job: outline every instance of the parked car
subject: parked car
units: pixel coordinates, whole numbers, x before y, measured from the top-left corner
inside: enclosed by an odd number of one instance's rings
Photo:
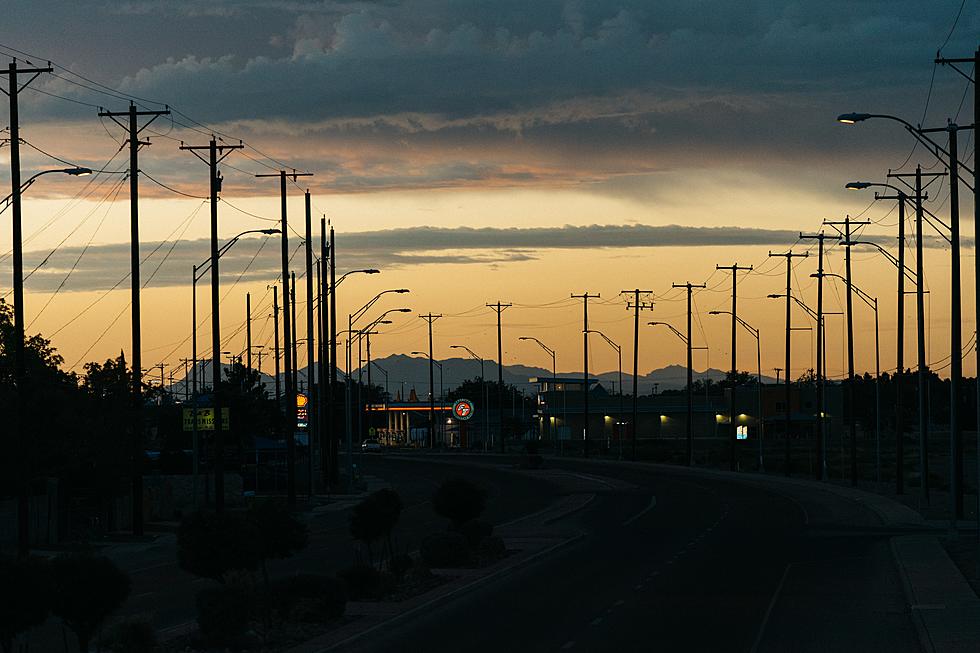
[[[382,452],[382,447],[378,440],[374,439],[366,439],[361,443],[361,447],[362,451],[367,452]]]

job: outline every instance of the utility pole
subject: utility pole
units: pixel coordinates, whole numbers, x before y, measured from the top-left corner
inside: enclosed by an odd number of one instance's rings
[[[823,480],[826,474],[825,411],[825,384],[826,370],[824,366],[824,337],[825,329],[823,309],[823,292],[825,239],[840,240],[838,235],[827,235],[822,229],[819,233],[812,235],[800,234],[800,240],[818,240],[818,269],[816,276],[818,285],[817,302],[817,336],[816,370],[817,396],[817,443],[818,463],[816,467],[816,480]]]
[[[583,435],[583,456],[587,458],[589,455],[589,381],[588,332],[589,328],[588,321],[588,300],[591,298],[599,298],[600,294],[590,295],[587,291],[580,295],[571,295],[572,298],[579,298],[583,300],[583,373],[584,428]]]
[[[246,352],[247,370],[250,372],[252,368],[252,350],[251,327],[251,310],[250,293],[246,292]]]
[[[188,146],[181,143],[180,149],[189,151],[209,166],[211,218],[210,222],[211,252],[212,354],[212,381],[213,385],[214,437],[215,511],[220,514],[224,509],[224,468],[223,431],[220,384],[221,378],[220,308],[218,222],[217,202],[222,180],[217,165],[236,149],[242,149],[244,145],[219,145],[213,136],[208,146]],[[197,152],[207,150],[209,154],[207,159]]]
[[[739,266],[737,262],[730,266],[716,265],[716,270],[727,270],[732,272],[732,305],[731,336],[731,366],[732,384],[730,392],[730,471],[738,471],[737,440],[736,408],[737,366],[737,273],[741,271],[751,271],[753,266]]]
[[[323,488],[330,488],[329,468],[331,455],[331,441],[333,437],[333,426],[327,420],[327,406],[332,400],[332,389],[329,379],[329,365],[328,329],[329,311],[323,306],[328,297],[328,254],[326,236],[326,219],[322,216],[320,226],[320,258],[317,265],[319,345],[318,353],[320,389],[318,410],[319,420],[321,484]]]
[[[336,257],[337,247],[334,229],[331,224],[329,240],[329,298],[330,302],[329,313],[329,355],[331,399],[329,408],[330,412],[330,417],[329,421],[331,434],[330,441],[330,480],[331,486],[335,486],[339,478],[339,444],[335,435],[338,431],[336,420],[337,382],[337,363],[336,350],[337,340],[336,325]]]
[[[791,354],[791,335],[792,327],[791,316],[792,290],[791,286],[792,276],[792,258],[808,258],[808,253],[798,254],[791,251],[784,253],[777,253],[769,252],[769,257],[784,257],[787,262],[785,318],[786,327],[785,344],[784,378],[785,388],[785,450],[784,473],[787,477],[791,475]]]
[[[434,390],[433,353],[432,323],[443,316],[440,314],[430,314],[418,316],[428,322],[429,367],[429,397],[430,401],[428,446],[431,450],[434,446],[435,420],[435,414],[434,405],[435,399]]]
[[[854,402],[854,375],[853,316],[851,248],[854,244],[851,238],[851,228],[855,226],[868,225],[869,221],[854,222],[847,215],[844,221],[824,221],[824,224],[832,226],[844,224],[843,240],[842,244],[845,248],[846,303],[847,317],[847,327],[848,399],[849,408],[848,413],[851,460],[851,485],[856,487],[858,478],[858,470],[856,436],[856,424]]]
[[[652,291],[636,289],[632,291],[625,290],[620,293],[626,295],[633,294],[633,302],[627,301],[627,310],[634,309],[634,329],[632,403],[631,432],[632,459],[637,460],[637,436],[636,431],[638,420],[637,398],[638,394],[638,354],[639,332],[639,315],[641,310],[652,310],[654,305],[653,301],[642,302],[640,298],[641,293],[645,295],[652,295]]]
[[[179,362],[183,363],[184,369],[184,377],[183,381],[184,391],[184,396],[185,404],[189,399],[189,393],[190,387],[188,383],[188,364],[190,363],[190,359],[185,358],[181,358]]]
[[[43,68],[18,68],[16,59],[9,63],[7,70],[0,73],[8,75],[8,90],[1,89],[9,98],[9,141],[11,166],[12,246],[14,321],[14,372],[16,392],[14,399],[17,407],[14,432],[17,439],[14,450],[26,451],[27,436],[24,406],[29,397],[27,386],[29,380],[26,373],[23,268],[23,251],[19,119],[18,99],[19,93],[41,74],[53,72],[51,65]],[[26,463],[17,484],[18,554],[21,558],[29,555],[30,541],[29,532],[30,484],[33,465],[28,464],[27,456],[20,456]],[[18,81],[18,73],[33,75],[23,85]]]
[[[286,188],[287,176],[295,182],[299,176],[311,176],[312,173],[299,173],[294,170],[289,174],[285,169],[276,173],[256,174],[257,178],[276,177],[280,180],[281,228],[281,250],[282,268],[281,273],[283,292],[283,344],[285,375],[284,382],[284,410],[282,431],[287,444],[287,501],[290,506],[294,506],[296,501],[295,456],[295,441],[293,433],[295,428],[295,380],[293,376],[293,363],[292,358],[294,351],[290,341],[292,337],[290,302],[289,252],[288,237],[287,195]]]
[[[150,145],[150,140],[140,141],[139,133],[160,116],[170,114],[169,109],[161,111],[138,111],[131,101],[128,110],[124,112],[99,111],[99,117],[108,117],[128,132],[130,159],[129,181],[130,185],[131,277],[131,326],[133,350],[132,355],[132,420],[131,425],[133,441],[132,508],[133,534],[140,537],[143,533],[143,496],[141,463],[143,455],[142,448],[142,430],[141,345],[140,282],[139,265],[140,261],[138,200],[139,178],[138,152],[141,145]],[[141,127],[138,123],[140,116],[149,116],[149,120]],[[118,117],[128,117],[128,123],[121,122]]]
[[[315,351],[313,301],[314,294],[312,222],[310,193],[307,189],[304,194],[305,206],[305,230],[306,304],[307,364],[307,382],[309,391],[307,431],[308,454],[309,492],[311,498],[314,493],[314,440],[320,446],[318,425],[319,409],[314,400],[322,386],[315,386],[315,378],[314,367],[316,358]]]
[[[672,288],[686,288],[687,294],[687,328],[686,332],[687,376],[687,422],[686,426],[687,454],[687,465],[693,467],[695,462],[694,457],[693,412],[693,365],[692,342],[692,304],[693,288],[705,288],[707,284],[694,284],[687,282],[683,284],[672,283]]]
[[[293,386],[294,404],[295,404],[295,396],[299,382],[298,371],[297,336],[296,299],[296,279],[295,272],[291,272],[290,294],[291,324],[292,329],[290,347],[291,345]],[[295,428],[295,419],[290,426],[291,431]],[[295,405],[292,410],[295,415]]]
[[[502,376],[502,344],[501,315],[504,310],[512,305],[510,304],[503,304],[499,301],[495,304],[487,304],[486,306],[493,309],[496,313],[497,317],[498,365],[498,409],[499,423],[498,428],[500,432],[499,443],[500,454],[505,452],[505,440],[503,424],[503,400],[504,388]]]
[[[275,397],[278,404],[281,397],[280,376],[281,372],[280,367],[280,349],[279,344],[280,340],[279,331],[279,316],[278,293],[278,286],[272,285],[273,295],[273,308],[274,330],[274,345]]]

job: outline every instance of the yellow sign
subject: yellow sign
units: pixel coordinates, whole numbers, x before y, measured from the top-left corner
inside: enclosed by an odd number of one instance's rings
[[[308,404],[308,398],[305,394],[297,393],[296,396],[296,404],[297,408],[305,408]]]
[[[197,431],[214,431],[214,408],[197,408]],[[194,431],[194,409],[190,408],[183,408],[183,431]],[[226,407],[222,409],[222,431],[226,431],[230,430],[230,409]]]

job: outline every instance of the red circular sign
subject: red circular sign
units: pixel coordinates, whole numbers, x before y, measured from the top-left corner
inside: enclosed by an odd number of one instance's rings
[[[452,413],[457,420],[466,421],[472,417],[474,410],[474,405],[469,399],[459,399],[453,404]]]

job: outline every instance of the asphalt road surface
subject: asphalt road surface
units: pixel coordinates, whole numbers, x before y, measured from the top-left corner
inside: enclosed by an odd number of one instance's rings
[[[888,549],[888,534],[864,508],[833,497],[786,497],[731,482],[690,478],[677,473],[619,468],[613,465],[548,461],[550,467],[624,480],[636,487],[626,489],[606,488],[583,510],[566,519],[585,536],[541,561],[489,582],[447,604],[388,628],[344,650],[397,651],[847,651],[900,653],[920,650],[912,624],[905,611],[901,586]],[[401,464],[423,474],[436,473],[440,465],[399,459],[396,454],[383,463],[388,469]],[[474,458],[485,465],[491,459]]]

